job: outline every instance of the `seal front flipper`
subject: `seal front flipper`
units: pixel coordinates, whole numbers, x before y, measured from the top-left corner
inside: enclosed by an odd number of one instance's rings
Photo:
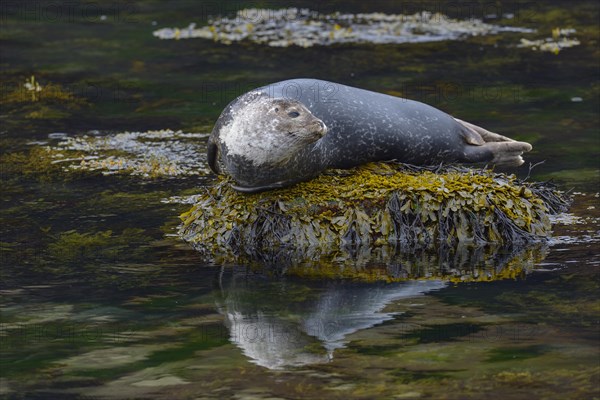
[[[268,185],[251,187],[246,186],[234,185],[230,186],[235,190],[244,193],[256,193],[269,190],[281,188],[291,184],[288,182],[277,182]]]
[[[214,140],[212,135],[208,138],[207,147],[207,158],[208,164],[210,168],[214,173],[218,175],[221,171],[219,165],[219,148],[217,144]]]

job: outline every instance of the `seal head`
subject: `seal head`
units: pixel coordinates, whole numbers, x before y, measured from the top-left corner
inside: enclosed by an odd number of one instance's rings
[[[300,102],[294,99],[272,98],[260,93],[250,93],[246,99],[238,100],[235,105],[227,108],[222,115],[223,123],[216,125],[209,140],[209,165],[214,172],[218,173],[222,170],[233,177],[239,185],[234,187],[242,191],[253,192],[288,185],[296,181],[294,167],[300,154],[311,150],[315,143],[327,133],[327,128],[324,122],[315,116]]]

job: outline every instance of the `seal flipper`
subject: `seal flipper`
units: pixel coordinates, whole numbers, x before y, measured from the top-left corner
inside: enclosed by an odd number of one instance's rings
[[[528,143],[511,140],[512,141],[496,142],[488,142],[479,146],[467,146],[464,151],[465,158],[469,162],[489,162],[497,166],[515,167],[523,164],[524,162],[522,154],[531,150],[532,146]]]
[[[489,131],[483,128],[465,121],[461,120],[457,118],[454,118],[455,120],[469,131],[475,134],[484,141],[481,143],[474,143],[469,140],[465,138],[466,142],[472,144],[478,145],[482,145],[487,142],[510,142],[514,140],[505,136]]]
[[[207,158],[208,164],[210,168],[214,173],[218,175],[221,171],[219,167],[219,161],[218,163],[219,153],[219,148],[213,139],[212,135],[208,138],[207,147]]]
[[[524,161],[521,154],[531,151],[532,147],[529,143],[516,141],[507,137],[491,132],[473,124],[454,118],[464,128],[460,131],[466,143],[475,146],[467,146],[464,153],[468,162],[489,162],[497,166],[508,166],[513,167],[522,165]]]
[[[235,190],[244,193],[256,193],[269,190],[275,189],[282,188],[289,185],[289,182],[277,182],[267,185],[262,186],[246,187],[248,186],[230,185]]]
[[[488,147],[493,155],[492,163],[498,166],[519,166],[525,162],[521,156],[524,152],[528,152],[533,148],[530,144],[525,142],[511,141],[507,142],[491,142],[487,143],[482,147]]]
[[[460,120],[456,119],[456,120],[461,126],[460,132],[463,139],[467,144],[478,146],[484,145],[486,142],[479,132],[478,132],[470,126],[468,126],[472,124],[467,124]]]

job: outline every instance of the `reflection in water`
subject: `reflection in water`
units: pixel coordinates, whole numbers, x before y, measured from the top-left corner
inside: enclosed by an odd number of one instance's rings
[[[548,57],[527,49],[492,45],[497,38],[412,46],[355,46],[272,49],[254,45],[223,46],[220,42],[162,44],[149,33],[169,21],[188,21],[190,15],[223,15],[224,2],[97,2],[104,11],[89,15],[89,2],[69,2],[69,18],[42,18],[45,12],[65,11],[47,5],[52,2],[2,2],[2,89],[2,198],[0,260],[0,398],[69,399],[82,398],[316,398],[519,398],[580,399],[598,398],[598,270],[600,254],[595,248],[599,230],[598,177],[598,85],[590,85],[590,76],[597,76],[598,2],[497,2],[505,11],[534,17],[526,25],[539,31],[532,39],[545,39],[558,24],[573,24],[581,45]],[[539,272],[522,281],[458,284],[418,298],[412,316],[402,314],[402,326],[411,338],[380,335],[386,326],[346,336],[353,348],[343,350],[344,365],[314,366],[283,375],[263,367],[249,366],[236,347],[226,344],[231,334],[221,335],[221,316],[213,313],[214,297],[207,296],[215,271],[181,245],[162,239],[176,222],[174,205],[160,205],[159,199],[198,192],[198,186],[213,184],[207,177],[151,180],[112,176],[100,177],[58,172],[66,162],[39,157],[44,147],[32,145],[54,133],[82,134],[89,129],[121,132],[174,127],[207,133],[228,100],[252,88],[291,76],[313,76],[414,98],[468,119],[487,119],[505,134],[536,143],[530,162],[552,160],[533,169],[532,180],[559,180],[565,189],[588,190],[591,194],[578,194],[572,212],[586,221],[555,228],[553,250]],[[224,276],[222,311],[236,298],[305,334],[305,354],[328,355],[320,339],[303,331],[296,314],[309,315],[302,305],[327,300],[324,283],[313,289],[298,282],[311,270],[312,255],[299,255],[300,263],[276,264],[287,276],[268,282],[257,274],[232,292],[233,275]],[[314,282],[324,282],[332,272],[331,286],[349,271],[383,273],[405,279],[439,273],[439,279],[482,271],[498,280],[499,257],[484,255],[484,262],[472,270],[460,255],[439,258],[419,253],[387,258],[385,251],[363,263],[362,251],[350,254],[336,248],[330,255],[317,254]],[[458,18],[481,17],[481,2],[348,2],[307,2],[304,6],[329,12],[402,12],[401,6],[452,8]],[[34,101],[22,82],[34,74],[43,88]],[[272,289],[253,303],[253,287],[266,285]],[[359,267],[333,270],[321,258]],[[528,262],[529,249],[513,262],[514,270]],[[499,20],[500,16],[491,22],[519,25],[521,21]],[[286,248],[279,258],[295,261]],[[243,2],[227,2],[226,12]],[[397,320],[384,324],[394,333]],[[480,328],[479,335],[457,336]],[[165,142],[144,141],[150,148]],[[128,155],[112,152],[115,159]],[[150,20],[161,24],[151,29]]]
[[[345,346],[349,335],[393,319],[396,313],[383,311],[387,305],[396,300],[420,295],[446,286],[448,281],[486,281],[513,278],[524,275],[546,256],[547,246],[539,245],[512,248],[461,246],[454,248],[439,247],[436,252],[428,251],[407,253],[371,247],[348,249],[346,255],[334,261],[330,255],[320,254],[320,261],[291,262],[290,253],[261,254],[254,268],[242,267],[222,268],[219,277],[219,294],[216,301],[219,312],[224,315],[230,338],[254,363],[272,369],[326,362],[332,359],[334,350]]]
[[[442,281],[417,281],[398,283],[368,283],[348,281],[331,281],[314,283],[310,288],[303,283],[283,278],[269,280],[264,274],[253,272],[245,268],[236,268],[221,272],[221,296],[217,302],[220,312],[225,316],[231,339],[251,360],[257,364],[271,369],[325,362],[331,359],[335,349],[344,347],[346,337],[355,332],[377,325],[394,317],[395,313],[382,311],[390,302],[402,298],[416,296],[446,286]]]
[[[317,247],[285,247],[265,249],[247,249],[243,254],[223,255],[220,264],[231,260],[264,268],[273,273],[323,279],[328,278],[350,278],[365,281],[404,281],[408,279],[416,279],[438,277],[448,280],[470,281],[493,280],[521,276],[532,270],[535,264],[541,262],[550,251],[546,242],[525,245],[501,246],[490,244],[485,246],[465,245],[448,246],[442,243],[426,248],[407,248],[399,245],[369,246],[363,245],[338,247],[337,249]]]

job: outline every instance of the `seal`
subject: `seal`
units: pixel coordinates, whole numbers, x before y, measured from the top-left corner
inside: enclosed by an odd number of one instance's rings
[[[396,161],[417,165],[433,165],[441,163],[486,163],[502,166],[518,166],[523,163],[522,154],[531,150],[530,143],[516,141],[455,118],[433,107],[419,102],[331,82],[313,79],[292,79],[265,86],[243,94],[227,105],[216,122],[207,144],[208,163],[213,172],[227,174],[235,180],[234,189],[244,192],[256,192],[283,187],[314,178],[327,168],[349,168],[375,161]]]

